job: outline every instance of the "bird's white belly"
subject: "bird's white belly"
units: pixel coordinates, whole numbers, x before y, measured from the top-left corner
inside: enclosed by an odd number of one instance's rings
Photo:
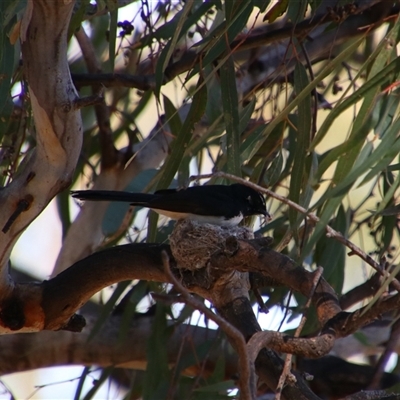
[[[207,223],[216,225],[229,227],[233,226],[237,226],[241,221],[243,219],[243,215],[241,214],[233,218],[227,220],[223,217],[215,217],[211,216],[199,215],[187,213],[183,213],[167,211],[166,210],[152,209],[156,212],[160,214],[168,217],[175,220],[184,219],[186,218],[192,220],[202,223]]]

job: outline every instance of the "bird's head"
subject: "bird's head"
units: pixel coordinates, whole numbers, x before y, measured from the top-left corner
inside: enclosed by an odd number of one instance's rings
[[[244,212],[244,216],[258,215],[261,214],[266,217],[270,217],[270,216],[266,209],[266,205],[265,200],[261,193],[247,186],[240,184],[234,184],[232,186],[238,197],[242,198],[246,208]]]

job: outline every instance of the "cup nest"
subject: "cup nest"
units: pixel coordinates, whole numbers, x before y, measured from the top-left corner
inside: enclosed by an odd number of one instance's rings
[[[173,230],[169,238],[171,251],[179,267],[194,271],[201,268],[207,267],[213,254],[222,249],[227,238],[233,236],[240,240],[246,240],[253,239],[254,235],[251,229],[243,226],[231,227],[225,227],[209,224],[202,224],[195,221],[185,219],[177,221]]]

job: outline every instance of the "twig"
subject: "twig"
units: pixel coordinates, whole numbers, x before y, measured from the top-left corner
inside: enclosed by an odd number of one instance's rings
[[[399,398],[398,394],[393,393],[389,393],[385,390],[377,390],[373,391],[361,391],[351,395],[345,397],[343,400],[385,400],[383,399],[392,400],[398,400]]]
[[[27,211],[30,207],[33,201],[33,199],[32,195],[28,194],[24,198],[19,200],[16,207],[14,211],[7,221],[3,228],[2,227],[2,232],[5,233],[10,229],[12,225],[21,213]]]
[[[293,291],[294,290],[289,290],[285,307],[285,311],[277,330],[279,332],[280,332],[288,314],[290,309],[290,303],[292,299]]]
[[[369,279],[358,286],[356,286],[340,297],[340,305],[343,310],[345,310],[369,297],[371,297],[375,295],[383,284],[383,280],[382,276],[375,272]]]
[[[165,272],[170,281],[182,295],[184,302],[201,312],[208,318],[213,321],[223,330],[225,334],[231,338],[235,345],[238,354],[240,370],[238,385],[240,389],[240,400],[251,400],[255,399],[255,371],[254,362],[250,363],[249,354],[248,356],[245,340],[241,332],[221,317],[215,314],[202,303],[193,297],[188,291],[176,278],[171,271],[170,267],[168,254],[164,251],[162,251],[162,259]]]
[[[314,106],[312,110],[313,115],[312,118],[312,126],[310,134],[310,138],[313,139],[315,136],[317,130],[317,126],[318,104],[318,96],[316,88],[314,88],[311,92],[314,98]],[[314,76],[312,65],[310,60],[306,49],[304,44],[302,40],[299,41],[299,42],[301,50],[302,50],[308,71],[309,71],[310,81],[314,81],[315,77]]]
[[[319,358],[329,353],[332,349],[336,339],[337,339],[337,333],[330,327],[326,332],[314,337],[306,338],[295,338],[276,331],[256,331],[247,343],[247,348],[252,361],[256,360],[260,351],[265,347],[278,352],[289,353],[308,358]]]
[[[110,124],[110,110],[107,106],[104,97],[101,95],[104,90],[104,85],[99,84],[92,85],[93,96],[88,96],[88,102],[91,98],[98,99],[94,103],[97,123],[99,130],[99,135],[101,158],[101,165],[102,169],[105,168],[115,167],[118,161],[118,153],[115,148],[113,134]],[[97,73],[101,71],[101,64],[95,51],[91,41],[82,26],[75,34],[77,40],[83,55],[85,63],[88,69],[89,73]],[[84,101],[80,100],[83,106]]]
[[[315,273],[313,281],[313,285],[307,301],[303,315],[299,325],[295,332],[294,337],[298,338],[305,324],[307,319],[306,312],[309,308],[311,304],[311,300],[314,294],[316,288],[322,275],[323,271],[323,267],[318,267]],[[278,384],[276,389],[275,400],[280,400],[283,387],[290,373],[293,355],[291,354],[286,354],[284,365],[281,375],[279,379]]]
[[[101,89],[100,93],[80,98],[76,100],[75,99],[74,105],[75,109],[81,109],[89,106],[96,105],[104,103],[103,89],[102,91]]]
[[[234,175],[218,171],[214,173],[194,176],[190,178],[192,181],[214,177],[219,177],[232,180],[244,184],[273,198],[281,202],[286,204],[305,216],[310,220],[316,223],[320,222],[319,217],[309,211],[291,200],[272,191]],[[387,271],[382,269],[379,263],[366,253],[363,250],[347,239],[339,232],[335,230],[328,225],[326,225],[327,237],[333,238],[343,244],[351,250],[350,255],[356,254],[364,261],[377,271],[381,275],[388,279],[391,275]],[[396,290],[400,292],[400,282],[396,279],[390,282]]]
[[[101,248],[106,248],[112,243],[118,239],[123,233],[127,231],[127,230],[131,224],[132,218],[132,216],[134,209],[133,207],[129,207],[128,211],[126,212],[120,225],[116,231],[111,235],[105,238],[102,244],[101,243]]]

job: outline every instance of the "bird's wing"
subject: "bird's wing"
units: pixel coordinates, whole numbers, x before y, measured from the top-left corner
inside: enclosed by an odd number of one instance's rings
[[[154,192],[155,195],[166,195],[173,194],[181,190],[175,189],[161,189]]]
[[[231,199],[224,194],[218,193],[205,193],[202,191],[196,193],[188,189],[169,193],[163,195],[156,191],[157,196],[152,199],[147,206],[155,209],[166,210],[173,212],[203,215],[209,215],[233,217],[235,213],[233,211],[232,215],[228,215],[230,207],[229,206]]]

